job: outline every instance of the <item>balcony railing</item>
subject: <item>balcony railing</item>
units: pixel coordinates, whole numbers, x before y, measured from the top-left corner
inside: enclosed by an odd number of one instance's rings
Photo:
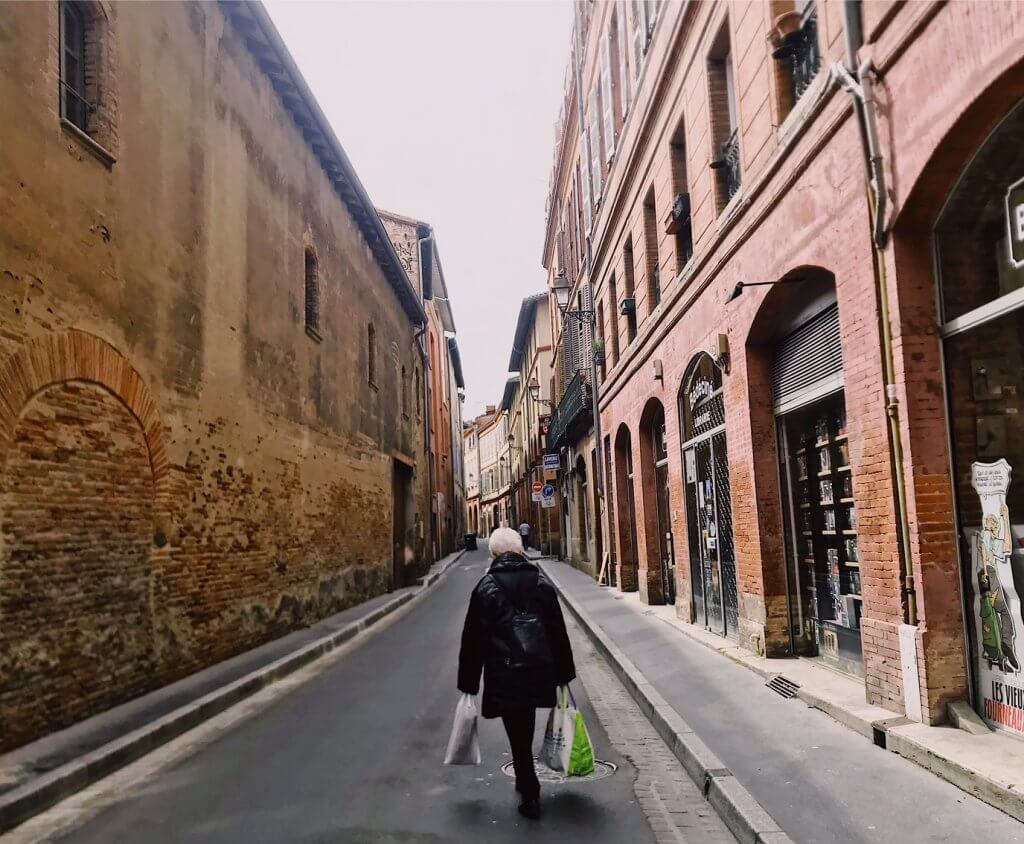
[[[719,158],[711,163],[711,169],[722,170],[722,175],[726,197],[726,201],[730,200],[739,189],[741,182],[738,129],[734,129],[728,138],[721,146]]]
[[[798,101],[810,86],[819,72],[821,64],[821,56],[818,41],[816,4],[809,4],[799,27],[785,36],[780,47],[773,52],[773,58],[790,65],[793,101]]]
[[[590,389],[584,372],[578,370],[570,381],[559,403],[552,416],[547,438],[547,451],[554,454],[562,446],[589,427],[592,419]]]

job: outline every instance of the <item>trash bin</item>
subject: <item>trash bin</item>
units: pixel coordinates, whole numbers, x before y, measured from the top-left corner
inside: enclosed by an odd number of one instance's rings
[[[467,550],[477,550],[477,535],[474,533],[468,533],[464,535],[464,545]]]

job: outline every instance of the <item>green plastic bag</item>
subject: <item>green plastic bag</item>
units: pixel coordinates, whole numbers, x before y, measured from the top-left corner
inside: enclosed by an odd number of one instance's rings
[[[587,776],[593,773],[595,769],[595,762],[592,744],[586,728],[582,712],[576,709],[575,701],[571,700],[573,707],[576,711],[572,748],[566,774],[571,777],[580,777]]]

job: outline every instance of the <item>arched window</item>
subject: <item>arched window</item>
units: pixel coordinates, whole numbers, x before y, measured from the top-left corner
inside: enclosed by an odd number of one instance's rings
[[[376,386],[376,335],[374,324],[370,323],[367,329],[367,371],[368,383],[373,386]]]
[[[305,325],[308,332],[319,338],[319,292],[318,263],[314,250],[310,247],[306,247],[304,255],[304,280],[305,302]]]

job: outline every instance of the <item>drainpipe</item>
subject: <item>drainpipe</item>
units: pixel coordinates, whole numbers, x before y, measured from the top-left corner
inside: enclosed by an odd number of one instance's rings
[[[904,620],[907,625],[917,625],[916,587],[913,574],[903,449],[895,371],[893,344],[884,250],[887,239],[886,222],[888,199],[883,161],[879,144],[873,83],[874,69],[869,61],[857,68],[856,54],[863,41],[859,0],[845,0],[843,7],[847,52],[846,66],[838,63],[831,69],[839,84],[852,95],[862,131],[870,187],[869,202],[872,224],[873,269],[879,308],[889,438],[896,490],[897,517]]]

